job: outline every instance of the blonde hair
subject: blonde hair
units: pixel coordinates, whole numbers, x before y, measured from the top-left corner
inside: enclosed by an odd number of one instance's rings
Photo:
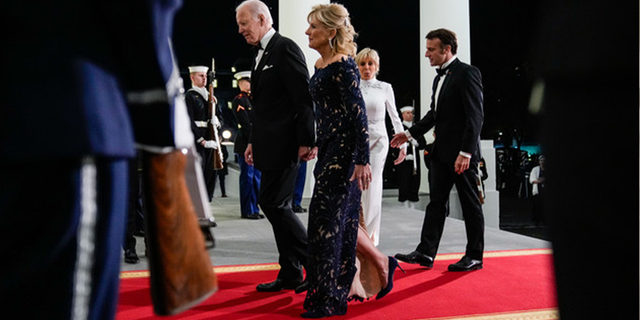
[[[355,60],[356,64],[359,65],[361,61],[368,59],[369,59],[373,60],[376,66],[377,71],[376,74],[379,73],[380,69],[380,60],[378,52],[375,50],[367,47],[363,49],[356,55]]]
[[[353,26],[350,21],[349,13],[345,7],[340,4],[333,3],[331,4],[322,4],[314,6],[306,19],[310,22],[313,18],[320,23],[327,29],[334,29],[337,31],[335,37],[330,40],[332,47],[332,52],[346,54],[355,57],[357,50],[357,46],[354,39],[357,34]]]

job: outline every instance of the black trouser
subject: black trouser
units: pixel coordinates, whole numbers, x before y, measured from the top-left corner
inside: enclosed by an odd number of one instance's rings
[[[472,161],[468,170],[460,174],[455,173],[453,163],[444,163],[436,153],[431,159],[430,182],[430,202],[427,206],[421,234],[421,241],[417,248],[418,251],[432,257],[436,256],[440,240],[442,235],[447,214],[448,201],[451,189],[455,185],[458,193],[463,213],[467,239],[466,255],[474,259],[482,260],[484,247],[484,219],[477,184],[479,180],[477,163]]]
[[[215,187],[216,172],[213,166],[213,155],[214,149],[207,149],[203,147],[197,143],[196,148],[200,156],[203,173],[204,178],[208,196],[210,203],[212,200]]]
[[[127,209],[128,175],[128,159],[96,157],[87,159],[87,164],[78,158],[56,159],[36,159],[11,162],[0,160],[0,232],[6,240],[0,243],[0,251],[6,260],[0,268],[0,296],[3,304],[15,310],[20,310],[21,319],[72,319],[73,303],[77,303],[76,308],[83,306],[79,301],[88,302],[89,313],[86,319],[114,319],[117,305],[121,249]],[[39,299],[34,307],[34,293]],[[88,294],[87,300],[79,299]]]
[[[287,281],[291,281],[302,280],[302,268],[307,262],[307,233],[306,229],[298,217],[292,210],[291,202],[298,169],[297,165],[290,168],[282,170],[268,170],[262,171],[259,199],[259,204],[272,226],[279,255],[279,263],[281,267],[277,278]]]
[[[129,161],[129,195],[127,219],[124,242],[123,243],[123,248],[125,251],[129,249],[135,252],[137,240],[134,236],[137,232],[144,230],[144,216],[142,196],[142,172],[138,165],[139,156]]]
[[[412,160],[406,160],[396,166],[396,170],[398,175],[398,201],[403,202],[408,200],[409,201],[415,202],[419,201],[419,196],[418,196],[420,184],[420,163],[418,159],[416,159],[417,163],[417,169],[416,174],[413,174],[414,165]]]

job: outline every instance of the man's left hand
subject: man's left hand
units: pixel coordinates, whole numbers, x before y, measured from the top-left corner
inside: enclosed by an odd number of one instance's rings
[[[316,147],[304,146],[300,146],[298,151],[298,155],[301,160],[305,161],[309,161],[313,159],[317,156],[317,152],[318,148]]]
[[[460,174],[467,170],[469,167],[470,162],[470,158],[468,158],[462,155],[458,155],[454,165],[455,173]]]

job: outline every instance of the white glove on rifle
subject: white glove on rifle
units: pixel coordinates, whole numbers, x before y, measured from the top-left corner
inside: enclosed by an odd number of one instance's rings
[[[205,140],[204,143],[204,147],[210,149],[217,149],[218,147],[218,145],[216,141],[212,140]]]
[[[211,124],[218,128],[222,127],[220,122],[216,116],[213,116],[213,117],[210,121]]]

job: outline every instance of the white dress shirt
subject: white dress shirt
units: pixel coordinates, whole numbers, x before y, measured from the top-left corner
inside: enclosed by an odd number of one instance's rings
[[[258,51],[258,53],[256,57],[256,61],[254,69],[257,68],[258,65],[270,40],[276,32],[275,29],[271,28],[263,37],[260,41],[260,45],[261,47]]]

